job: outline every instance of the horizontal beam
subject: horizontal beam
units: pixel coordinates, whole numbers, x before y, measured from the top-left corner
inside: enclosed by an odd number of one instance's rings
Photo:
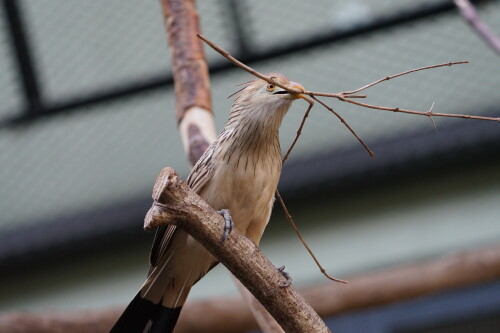
[[[446,291],[500,279],[500,245],[440,256],[434,259],[385,269],[380,271],[362,274],[350,277],[348,285],[329,283],[302,289],[301,293],[317,312],[323,317],[334,316],[351,311],[375,307]],[[107,332],[121,312],[121,307],[100,311],[23,313],[19,312],[6,313],[0,316],[0,331],[22,333],[26,332],[41,333],[70,331],[74,333],[85,332]],[[184,308],[176,328],[176,333],[209,332],[242,332],[257,329],[257,325],[250,311],[242,299],[234,298],[219,298],[210,300],[188,302]]]

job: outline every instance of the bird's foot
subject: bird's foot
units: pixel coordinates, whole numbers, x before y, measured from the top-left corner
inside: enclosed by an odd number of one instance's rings
[[[222,237],[222,242],[225,242],[234,226],[234,222],[233,222],[232,218],[228,209],[223,209],[218,211],[217,211],[224,219],[225,222],[224,229]]]
[[[285,282],[280,284],[280,287],[283,288],[290,286],[292,282],[292,279],[289,273],[284,270],[285,268],[285,266],[279,266],[281,267],[276,267],[280,273],[284,276],[286,280]]]

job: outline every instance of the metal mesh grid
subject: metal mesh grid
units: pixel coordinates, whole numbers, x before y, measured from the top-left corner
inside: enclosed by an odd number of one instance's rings
[[[96,91],[104,86],[115,84],[157,71],[166,71],[169,60],[159,3],[151,1],[133,2],[124,2],[116,0],[101,2],[70,2],[62,0],[47,0],[43,1],[21,1],[28,27],[39,62],[44,91],[50,99]]]
[[[227,2],[215,0],[203,0],[196,2],[199,18],[201,25],[201,32],[222,47],[231,52],[235,52],[238,41],[236,40],[237,36],[235,33],[234,24],[230,18],[229,8],[228,10]],[[212,63],[215,61],[220,60],[220,56],[218,54],[206,53],[207,62]]]
[[[0,209],[3,223],[10,222],[14,226],[75,211],[83,211],[89,207],[102,207],[121,200],[133,198],[139,193],[147,195],[159,171],[166,165],[171,165],[181,172],[187,170],[187,166],[173,116],[168,110],[173,110],[173,98],[171,93],[162,92],[145,98],[138,98],[104,106],[85,112],[40,122],[30,128],[29,136],[14,130],[0,132],[0,149],[3,161],[9,161],[0,168],[0,177],[2,184],[0,188]]]
[[[63,97],[86,94],[97,91],[102,88],[120,84],[141,77],[168,73],[170,69],[170,55],[167,45],[160,3],[156,1],[124,2],[117,0],[103,2],[80,2],[74,3],[62,0],[46,0],[42,1],[22,1],[30,34],[33,40],[34,48],[39,59],[44,92],[53,100]],[[199,1],[199,11],[208,19],[202,19],[202,30],[209,32],[219,42],[228,40],[224,27],[226,22],[217,1]],[[228,43],[220,43],[228,48]]]
[[[168,164],[185,175],[187,168],[173,117],[173,92],[167,90],[88,108],[80,113],[46,119],[26,127],[0,131],[0,197],[1,225],[11,227],[139,196],[147,196],[159,170]],[[311,90],[334,91],[349,90],[386,75],[425,65],[452,60],[472,60],[470,65],[424,72],[386,83],[369,91],[369,103],[425,110],[436,101],[435,111],[459,113],[479,113],[491,106],[498,106],[499,64],[496,57],[455,13],[362,37],[259,63],[255,67],[262,72],[281,71]],[[68,4],[61,0],[23,2],[37,53],[45,91],[51,99],[91,92],[99,88],[168,69],[168,60],[162,19],[157,3],[125,4],[117,1],[109,3],[109,9],[95,3]],[[434,131],[429,119],[355,108],[332,100],[330,104],[341,113],[368,143],[423,129]],[[310,156],[321,152],[340,150],[358,146],[356,141],[331,114],[317,106],[306,125],[292,158]],[[234,35],[221,2],[199,2],[204,33],[230,50]],[[231,101],[225,97],[236,90],[235,85],[248,80],[248,74],[238,69],[212,76],[213,99],[218,128],[225,122]],[[298,101],[284,121],[281,133],[284,148],[292,140],[306,105]],[[500,5],[496,3],[483,8],[482,16],[496,31],[500,31]],[[15,95],[13,80],[2,81],[8,76],[1,75],[2,94]],[[289,13],[290,28],[300,21]],[[312,32],[319,29],[312,20],[306,27]],[[220,56],[208,51],[210,60],[221,61]],[[264,14],[262,20],[270,21],[275,13]],[[438,126],[444,126],[447,121],[436,119]],[[288,6],[294,11],[302,7]],[[255,1],[256,9],[263,4]],[[417,150],[426,147],[408,147]]]
[[[260,50],[270,47],[282,46],[294,40],[312,38],[317,34],[322,35],[329,32],[345,30],[354,26],[367,24],[390,13],[412,9],[436,2],[432,0],[404,1],[383,0],[379,1],[361,0],[355,1],[323,0],[311,2],[303,1],[295,1],[291,4],[288,0],[266,1],[251,1],[245,0],[243,6],[249,16],[248,20],[251,24],[247,27],[249,39],[254,47]]]

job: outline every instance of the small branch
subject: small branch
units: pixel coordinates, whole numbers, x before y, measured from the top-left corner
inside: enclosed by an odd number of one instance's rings
[[[449,66],[461,64],[467,64],[470,62],[468,61],[461,61],[457,62],[451,62],[440,64],[422,67],[399,73],[394,75],[388,76],[385,77],[366,85],[355,90],[344,92],[342,93],[345,95],[351,95],[367,89],[385,81],[388,81],[394,78],[406,75],[412,73],[420,71],[425,70],[436,68]],[[348,96],[349,98],[353,98],[353,96]]]
[[[419,111],[406,109],[395,107],[385,107],[373,105],[352,100],[347,97],[336,97],[340,100],[348,103],[353,104],[367,108],[385,111],[389,111],[393,112],[402,113],[412,114],[416,115],[429,116],[428,111]],[[456,118],[469,119],[484,120],[491,121],[500,122],[500,117],[489,117],[468,115],[456,114],[438,113],[432,112],[432,116],[437,117],[445,117]]]
[[[433,112],[433,108],[435,104],[434,101],[431,106],[427,112],[426,113],[429,118],[431,121],[434,127],[436,132],[438,132],[438,130],[435,122],[433,118],[431,117],[434,115]]]
[[[228,52],[217,45],[200,34],[197,35],[197,36],[219,53],[234,64],[239,67],[248,72],[254,76],[262,79],[266,81],[284,89],[292,93],[300,95],[303,91],[286,86],[267,76],[257,71],[241,62],[235,58]]]
[[[271,78],[242,63],[214,43],[199,34],[198,37],[204,41],[216,51],[239,67],[253,75],[266,81],[274,84],[294,94],[301,95],[308,95],[316,100],[331,112],[335,114],[341,121],[358,140],[373,158],[374,154],[345,121],[331,108],[316,98],[317,96],[330,97],[336,98],[341,101],[372,109],[426,116],[430,118],[435,126],[432,116],[437,117],[445,117],[469,119],[484,120],[500,122],[500,117],[488,117],[468,115],[437,113],[426,111],[419,111],[399,108],[397,107],[383,107],[360,102],[353,100],[355,98],[363,98],[367,96],[363,95],[353,95],[356,93],[374,86],[375,85],[393,78],[424,70],[455,65],[468,63],[467,61],[451,62],[418,68],[383,78],[352,91],[336,93],[330,93],[311,91],[301,91],[280,84]]]
[[[463,17],[476,32],[480,37],[482,37],[493,50],[500,54],[500,39],[480,18],[476,10],[472,4],[467,0],[454,0],[455,5],[457,6],[460,12]]]
[[[375,156],[373,153],[352,129],[342,117],[332,109],[327,106],[322,102],[316,99],[314,95],[318,95],[317,93],[308,91],[304,92],[281,84],[269,77],[244,64],[229,54],[229,53],[201,35],[197,36],[208,44],[215,50],[239,67],[253,75],[266,81],[274,84],[290,92],[302,96],[300,97],[307,100],[310,104],[305,116],[299,128],[298,133],[293,142],[291,147],[290,147],[285,155],[284,160],[287,159],[299,136],[305,121],[313,105],[311,100],[307,99],[304,95],[308,95],[327,108],[330,112],[334,113],[349,130],[361,143],[369,153],[371,157]],[[361,95],[355,95],[354,98],[364,98],[367,96]],[[342,95],[335,95],[333,97],[342,98],[346,98]],[[330,93],[328,97],[332,97]]]
[[[277,190],[275,194],[277,199],[280,203],[285,214],[292,227],[296,233],[299,238],[301,242],[307,250],[313,259],[323,275],[324,275],[329,279],[333,281],[344,283],[348,283],[347,281],[335,278],[329,275],[324,268],[320,263],[312,251],[303,238],[292,218],[278,190]]]
[[[336,98],[340,100],[347,98],[366,98],[366,95],[352,95],[358,92],[365,90],[383,82],[388,81],[394,78],[406,75],[420,71],[426,70],[443,67],[448,67],[461,64],[468,64],[470,61],[459,61],[455,62],[450,62],[434,65],[426,66],[410,70],[382,78],[361,87],[355,90],[350,91],[346,91],[338,93],[331,93],[312,91],[305,91],[304,94],[326,97],[331,97]]]
[[[220,241],[224,226],[223,218],[186,185],[171,168],[164,168],[156,181],[153,191],[154,204],[148,212],[145,219],[145,228],[148,229],[162,225],[173,224],[182,228],[198,241],[238,278],[259,301],[281,326],[287,332],[330,332],[323,321],[296,291],[292,286],[282,288],[279,284],[285,284],[286,278],[279,272],[250,239],[234,229],[224,243]]]
[[[314,105],[314,102],[310,99],[304,96],[303,99],[307,101],[309,105],[305,113],[300,125],[298,129],[295,137],[292,143],[288,149],[282,160],[283,163],[287,160],[289,156],[300,136],[306,120],[311,110]]]
[[[312,98],[318,102],[328,110],[334,114],[348,129],[356,138],[361,144],[369,154],[371,158],[375,157],[375,154],[371,150],[357,134],[343,118],[336,112],[330,107],[317,98],[313,95],[311,95]]]

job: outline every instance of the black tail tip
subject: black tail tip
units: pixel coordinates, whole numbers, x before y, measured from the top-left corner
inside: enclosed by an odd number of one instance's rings
[[[165,333],[171,333],[176,325],[182,307],[172,308],[165,307],[160,304],[156,304],[146,299],[141,298],[138,293],[127,307],[116,323],[110,331],[110,333]]]

